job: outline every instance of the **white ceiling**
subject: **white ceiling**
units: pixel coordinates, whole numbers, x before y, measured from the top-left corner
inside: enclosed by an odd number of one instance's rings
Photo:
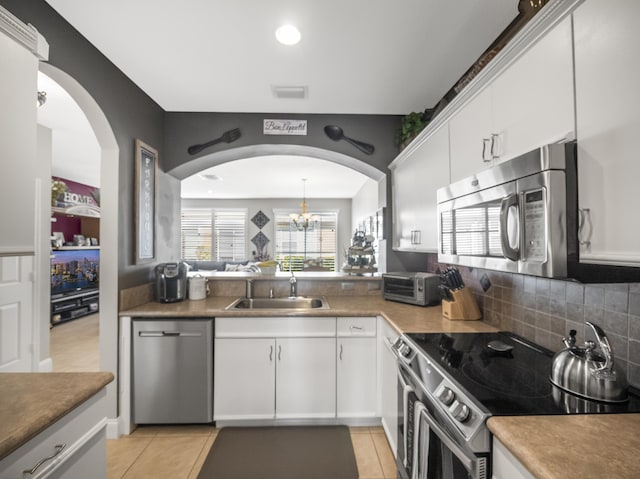
[[[165,0],[46,0],[49,4],[166,111],[370,114],[404,114],[433,107],[517,14],[517,0],[401,0],[397,2],[362,0],[244,0],[232,2],[216,0],[183,0],[179,3]],[[353,197],[368,178],[343,166],[312,158],[262,157],[215,166],[212,171],[225,179],[213,184],[197,176],[183,181],[183,197],[211,197],[213,190],[216,197],[299,197],[302,189],[301,177],[309,178],[307,197]],[[56,154],[55,174],[92,185],[99,181],[99,164],[88,157],[92,133],[81,144],[70,130],[84,127],[83,118],[72,113],[75,102],[59,103],[53,86],[46,85],[49,101],[38,115],[44,125],[56,124],[53,140],[66,152]],[[302,41],[296,46],[281,46],[275,39],[275,29],[283,23],[295,23],[302,33]],[[306,99],[277,99],[272,92],[272,86],[306,86],[309,92]],[[264,161],[269,161],[267,178],[254,176],[252,171],[264,171]],[[94,168],[93,173],[82,171],[88,167]]]
[[[403,0],[397,1],[345,0],[248,0],[232,1],[210,0],[83,0],[46,0],[57,11],[166,111],[403,114],[434,106],[517,14],[517,0]],[[293,23],[300,29],[303,40],[296,46],[282,46],[275,40],[275,29],[284,23]],[[308,98],[302,100],[274,98],[271,88],[275,86],[308,86]]]
[[[353,198],[367,181],[373,181],[362,174],[350,168],[324,160],[306,157],[284,156],[261,156],[225,163],[211,168],[182,180],[182,198],[302,198],[305,187],[302,179],[306,178],[306,195],[310,198]],[[206,177],[214,174],[222,180],[213,180]]]

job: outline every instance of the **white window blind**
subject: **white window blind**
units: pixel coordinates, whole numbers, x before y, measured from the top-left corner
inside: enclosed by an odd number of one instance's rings
[[[210,209],[183,209],[181,213],[181,258],[185,260],[212,260],[212,215]]]
[[[240,261],[246,259],[246,219],[247,215],[246,210],[213,210],[213,217],[214,239],[214,251],[216,260]]]
[[[241,261],[246,259],[246,222],[247,214],[246,210],[208,209],[183,209],[181,213],[181,258],[187,260],[196,260]]]
[[[313,230],[309,231],[299,230],[290,222],[289,214],[275,212],[275,259],[280,262],[283,271],[288,271],[291,264],[291,271],[302,271],[306,269],[336,271],[337,243],[337,229],[338,211],[312,212],[315,223]]]

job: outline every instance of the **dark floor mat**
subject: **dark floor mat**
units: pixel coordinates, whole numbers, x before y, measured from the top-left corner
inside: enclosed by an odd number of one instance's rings
[[[284,427],[225,427],[219,432],[199,474],[197,479],[358,479],[358,473],[349,430],[346,426],[288,426]]]

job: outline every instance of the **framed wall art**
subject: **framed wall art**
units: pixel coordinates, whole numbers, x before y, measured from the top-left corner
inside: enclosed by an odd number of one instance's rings
[[[158,157],[157,151],[137,138],[135,144],[135,183],[136,197],[135,202],[136,212],[135,216],[136,228],[136,244],[135,263],[139,264],[152,261],[155,257],[156,178]]]

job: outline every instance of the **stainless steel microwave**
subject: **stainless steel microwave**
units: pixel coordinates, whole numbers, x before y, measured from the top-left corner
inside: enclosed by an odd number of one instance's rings
[[[384,299],[422,306],[435,305],[440,302],[440,296],[438,287],[440,283],[440,276],[434,274],[419,272],[399,272],[397,273],[386,273],[382,275],[383,291],[383,297]]]
[[[577,206],[577,191],[575,142],[547,145],[438,190],[438,262],[553,278],[567,277],[568,253],[575,247]]]

